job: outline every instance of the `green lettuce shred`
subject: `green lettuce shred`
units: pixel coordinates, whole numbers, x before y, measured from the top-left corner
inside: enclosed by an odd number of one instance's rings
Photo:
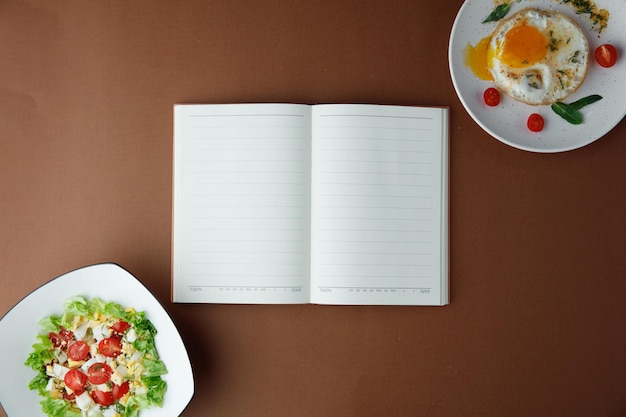
[[[42,411],[51,417],[81,417],[82,413],[78,411],[70,409],[70,403],[62,399],[55,399],[48,397],[41,401]]]

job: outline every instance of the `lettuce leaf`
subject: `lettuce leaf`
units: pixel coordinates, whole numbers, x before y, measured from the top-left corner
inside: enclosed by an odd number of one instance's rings
[[[64,324],[61,317],[53,315],[46,317],[39,321],[39,325],[43,331],[48,332],[57,332],[62,325]]]
[[[153,324],[147,319],[143,313],[136,313],[131,317],[129,318],[137,336],[137,338],[133,344],[135,348],[143,353],[147,358],[157,359],[159,358],[157,350],[156,350],[154,338],[157,333],[157,331]]]
[[[41,370],[49,363],[54,359],[54,352],[52,349],[52,344],[50,340],[47,335],[41,334],[36,336],[37,342],[32,345],[33,351],[29,355],[26,360],[25,365],[28,366],[37,371]]]
[[[116,318],[121,319],[125,319],[127,315],[125,310],[123,307],[118,304],[110,302],[105,305],[102,314]]]
[[[39,394],[43,396],[47,395],[46,389],[48,382],[48,376],[43,372],[39,372],[30,382],[28,386],[29,390],[37,390]]]
[[[65,314],[88,316],[89,314],[89,308],[88,303],[85,297],[79,296],[68,298],[64,303]]]
[[[81,296],[76,296],[66,300],[64,304],[64,313],[61,318],[62,320],[62,326],[67,328],[71,327],[70,325],[75,317],[80,316],[88,316],[90,312],[87,300]]]
[[[152,405],[148,399],[147,394],[142,395],[130,397],[123,411],[124,417],[138,417],[140,409],[145,409],[150,407]]]
[[[99,298],[92,298],[90,302],[90,311],[92,315],[96,312],[101,313],[105,310],[106,302]]]
[[[144,358],[143,360],[143,364],[145,368],[145,373],[143,374],[147,377],[152,377],[164,375],[168,372],[163,362],[159,360],[155,360]]]
[[[148,389],[147,396],[148,401],[153,405],[158,407],[162,407],[167,386],[166,382],[162,378],[158,377],[146,377],[142,378],[142,380]]]
[[[49,397],[41,401],[41,405],[42,411],[51,417],[81,417],[82,414],[78,411],[72,409],[69,402],[62,399],[54,399]]]

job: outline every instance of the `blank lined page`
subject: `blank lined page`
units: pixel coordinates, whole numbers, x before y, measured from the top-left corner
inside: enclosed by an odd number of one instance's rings
[[[175,112],[173,299],[177,302],[257,303],[301,303],[309,301],[310,222],[310,112],[309,106],[280,104],[176,105]]]
[[[341,304],[402,304],[438,305],[447,303],[447,109],[361,105],[322,105],[313,109],[312,240],[312,301],[316,303]]]

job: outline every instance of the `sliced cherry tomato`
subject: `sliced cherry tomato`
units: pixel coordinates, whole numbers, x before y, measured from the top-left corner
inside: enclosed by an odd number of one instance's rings
[[[109,381],[111,376],[113,372],[109,365],[102,363],[95,363],[89,367],[87,374],[87,378],[91,383],[96,385],[103,384]]]
[[[71,369],[65,374],[64,378],[64,382],[67,387],[75,391],[82,390],[85,386],[87,382],[88,378],[83,372],[78,369]]]
[[[500,94],[498,90],[495,88],[491,87],[486,89],[483,95],[484,100],[485,104],[492,107],[497,106],[500,102]]]
[[[112,389],[112,392],[115,399],[118,400],[123,397],[123,396],[129,392],[129,381],[126,381],[120,385],[114,385]]]
[[[72,393],[71,394],[64,390],[63,393],[63,398],[68,401],[75,401],[76,398],[84,393],[84,390],[82,389],[78,390],[76,390]]]
[[[113,404],[114,404],[115,400],[113,393],[110,391],[95,390],[91,392],[92,397],[96,403],[105,406],[109,406]]]
[[[89,355],[89,346],[85,342],[81,341],[77,341],[69,345],[67,352],[70,359],[74,361],[82,361],[87,359]]]
[[[604,44],[600,46],[595,50],[595,58],[599,65],[603,67],[609,67],[614,66],[618,58],[618,54],[616,49],[613,45],[609,44]]]
[[[104,355],[108,357],[116,357],[120,354],[122,349],[122,345],[121,341],[117,338],[113,337],[109,337],[101,340],[98,345],[99,351]]]
[[[118,333],[123,334],[127,331],[130,326],[131,325],[127,322],[122,320],[120,320],[113,325],[112,324],[111,329]]]
[[[534,113],[530,115],[528,119],[527,124],[528,129],[534,132],[539,132],[543,130],[544,124],[544,119],[540,114]]]

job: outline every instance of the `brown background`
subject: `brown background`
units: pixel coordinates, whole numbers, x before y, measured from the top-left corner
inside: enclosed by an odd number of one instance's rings
[[[196,394],[183,416],[626,416],[626,198],[623,181],[626,176],[626,123],[582,150],[550,155],[529,153],[506,146],[484,133],[468,116],[454,92],[447,65],[447,46],[453,21],[463,1],[375,0],[53,1],[2,0],[0,10],[0,316],[42,283],[79,266],[109,261],[121,264],[146,284],[165,305],[179,327],[190,354],[196,378]],[[179,102],[268,102],[312,103],[341,102],[450,106],[450,231],[451,305],[442,308],[400,307],[176,305],[170,303],[172,155],[172,105]]]

